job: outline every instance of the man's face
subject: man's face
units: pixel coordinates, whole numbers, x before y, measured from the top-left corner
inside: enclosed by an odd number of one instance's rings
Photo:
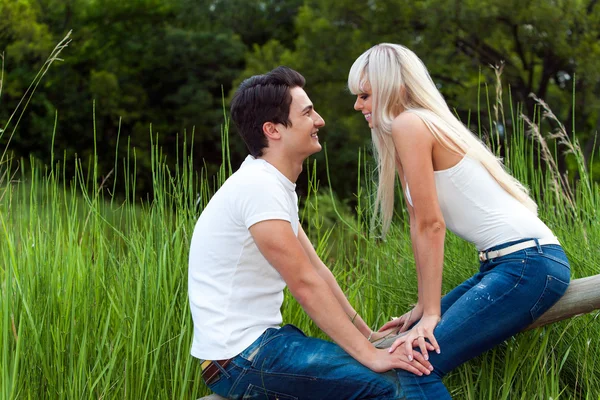
[[[317,134],[318,130],[325,125],[325,121],[315,110],[312,103],[304,90],[298,86],[290,90],[292,97],[289,114],[289,118],[291,125],[287,127],[279,126],[282,130],[282,138],[285,150],[292,157],[306,158],[322,149]]]

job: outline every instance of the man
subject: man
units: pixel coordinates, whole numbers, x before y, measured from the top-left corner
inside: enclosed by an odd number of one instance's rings
[[[329,399],[395,399],[403,397],[394,373],[382,373],[398,367],[419,375],[429,374],[430,364],[419,354],[410,363],[404,353],[377,349],[368,341],[374,334],[349,303],[330,271],[319,258],[299,223],[295,184],[306,158],[321,150],[317,133],[325,124],[303,89],[305,79],[297,72],[285,67],[279,67],[264,75],[254,76],[241,83],[232,101],[231,116],[251,154],[215,194],[199,218],[192,238],[189,259],[189,295],[194,324],[194,338],[191,354],[202,360],[202,377],[213,392],[228,398]],[[312,320],[338,344],[307,337],[293,325],[278,326],[283,322],[280,311],[285,285]]]

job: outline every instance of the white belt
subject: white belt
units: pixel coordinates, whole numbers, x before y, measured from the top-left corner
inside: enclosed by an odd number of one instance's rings
[[[552,244],[561,245],[556,237],[552,237],[554,238],[538,239],[536,245],[536,240],[530,240],[518,243],[498,250],[490,251],[483,251],[479,252],[479,260],[482,262],[491,259],[504,256],[527,248],[535,247],[539,244],[540,245],[545,245]]]

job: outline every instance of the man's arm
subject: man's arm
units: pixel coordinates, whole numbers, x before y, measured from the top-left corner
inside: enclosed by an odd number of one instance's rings
[[[299,227],[298,238],[313,267],[314,267],[317,272],[328,285],[333,294],[346,314],[351,320],[356,328],[367,338],[372,334],[372,330],[355,310],[349,302],[334,276],[328,267],[323,262],[317,254],[312,244],[305,233],[301,226]]]
[[[420,375],[429,373],[428,368],[430,364],[421,358],[417,361],[407,362],[403,352],[396,352],[390,353],[385,350],[375,349],[365,337],[354,326],[328,284],[313,266],[299,239],[294,233],[289,222],[281,220],[267,220],[255,224],[250,227],[250,232],[261,253],[280,274],[288,286],[291,293],[315,323],[341,347],[356,360],[374,371],[381,372],[396,368],[400,368]]]

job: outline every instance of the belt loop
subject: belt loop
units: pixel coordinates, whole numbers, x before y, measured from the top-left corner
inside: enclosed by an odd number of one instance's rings
[[[228,374],[224,367],[218,362],[217,361],[213,361],[213,365],[215,365],[221,372],[221,373],[225,375],[226,379],[228,379],[230,378],[230,374]]]
[[[541,247],[537,238],[536,238],[532,240],[536,241],[535,242],[538,253],[542,254],[543,252],[543,251]]]
[[[489,249],[486,249],[485,253],[485,257],[486,261],[489,261],[490,259],[488,253],[489,253]]]

